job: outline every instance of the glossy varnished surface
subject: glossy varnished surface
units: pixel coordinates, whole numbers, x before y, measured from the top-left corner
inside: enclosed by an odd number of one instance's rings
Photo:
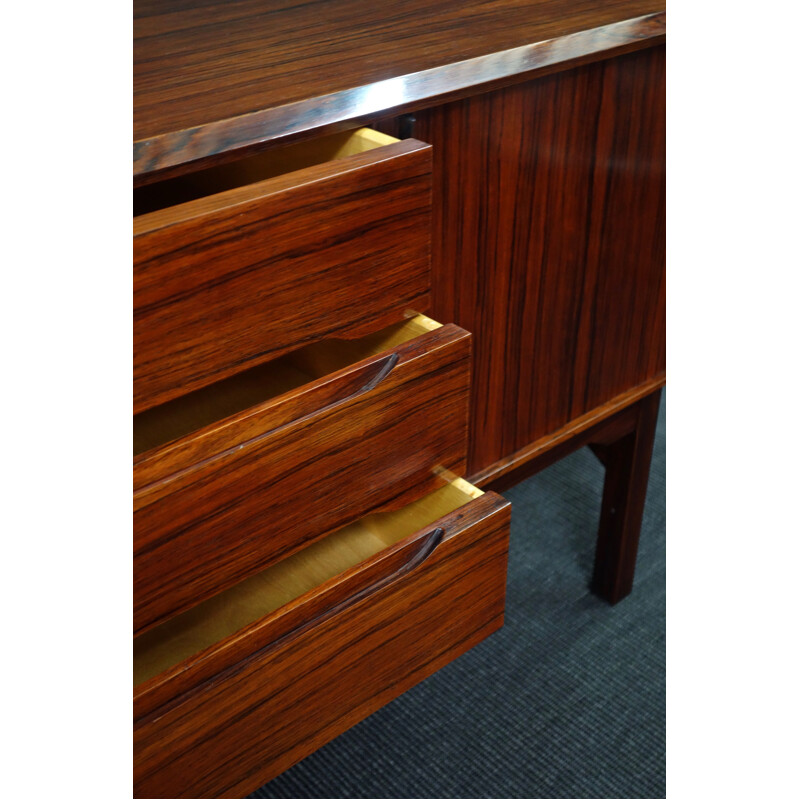
[[[275,622],[282,637],[265,646],[259,636],[244,636],[234,644],[242,659],[234,666],[136,721],[134,728],[134,797],[241,797],[266,782],[455,658],[503,624],[510,505],[496,495],[486,494],[430,525],[441,529],[440,539],[422,530],[424,550],[411,549],[405,568],[384,577],[374,590],[353,598],[349,579],[321,587],[290,606],[290,614],[312,614],[304,627],[288,631],[280,618]],[[349,572],[360,587],[359,572],[374,572],[370,562]],[[380,575],[378,571],[367,579],[367,587]]]
[[[324,337],[359,335],[401,318],[406,310],[424,311],[428,303],[430,251],[431,148],[406,140],[139,216],[134,220],[134,408],[135,414]]]
[[[187,0],[136,0],[134,18],[134,175],[140,176],[268,141],[316,132],[410,104],[446,97],[497,81],[640,47],[664,37],[663,0],[495,0],[491,2],[412,0],[401,3],[371,3],[355,0],[300,3],[259,0],[194,3]]]
[[[434,145],[432,313],[437,319],[452,320],[475,334],[469,475],[494,473],[493,464],[513,460],[516,453],[640,385],[656,388],[665,370],[664,296],[664,47],[656,47],[418,113],[414,135]]]
[[[276,562],[328,532],[376,510],[397,507],[442,485],[437,468],[463,476],[465,463],[471,337],[451,324],[424,334],[377,357],[381,369],[369,373],[367,387],[348,398],[320,407],[319,386],[305,387],[265,405],[262,411],[220,423],[184,440],[185,446],[166,445],[162,450],[143,455],[134,468],[134,630],[143,631]],[[364,383],[361,366],[354,366],[334,378],[350,387]],[[349,378],[352,371],[360,373],[355,385]],[[397,361],[386,361],[390,352]]]

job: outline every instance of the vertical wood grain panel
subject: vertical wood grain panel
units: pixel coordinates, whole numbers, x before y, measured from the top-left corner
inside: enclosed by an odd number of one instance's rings
[[[578,339],[589,344],[581,350],[586,360],[576,365],[581,379],[573,408],[590,409],[629,388],[633,379],[638,383],[664,370],[663,338],[664,318],[664,240],[665,236],[664,177],[665,129],[664,110],[664,51],[662,47],[639,58],[613,59],[604,64],[597,154],[593,179],[597,192],[602,184],[602,201],[592,213],[591,249],[588,273],[593,281],[584,288],[592,303],[584,307]]]
[[[434,146],[434,192],[432,314],[442,321],[453,321],[475,334],[468,475],[478,471],[664,371],[664,47],[657,47],[417,113],[414,136]]]

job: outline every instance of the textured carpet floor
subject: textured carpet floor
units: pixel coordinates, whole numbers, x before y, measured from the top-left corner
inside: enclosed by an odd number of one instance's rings
[[[481,644],[250,796],[256,798],[658,798],[665,797],[665,421],[662,401],[633,594],[612,608],[588,593],[604,471],[590,451],[582,450],[503,494],[513,503],[506,626]]]

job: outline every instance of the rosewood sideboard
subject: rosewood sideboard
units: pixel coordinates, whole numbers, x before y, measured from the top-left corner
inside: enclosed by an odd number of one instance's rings
[[[590,446],[606,469],[592,589],[613,604],[631,592],[658,406],[665,379],[665,11],[661,2],[581,0],[460,2],[417,0],[402,3],[134,0],[134,792],[136,797],[233,797],[246,795],[456,657],[502,625],[511,506],[497,493],[580,447]]]

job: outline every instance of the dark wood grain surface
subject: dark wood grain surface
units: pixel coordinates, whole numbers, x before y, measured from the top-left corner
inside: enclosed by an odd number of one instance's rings
[[[664,197],[665,140],[664,47],[656,47],[417,113],[414,134],[434,147],[432,313],[438,319],[453,321],[475,334],[468,474],[483,480],[530,452],[530,446],[569,427],[570,423],[644,385],[651,391],[662,383],[665,368]],[[397,125],[380,126],[396,133]]]
[[[143,631],[286,556],[328,532],[379,509],[395,508],[433,490],[446,480],[435,472],[438,467],[457,475],[464,475],[470,371],[470,335],[451,324],[424,334],[377,357],[383,365],[389,353],[398,358],[371,389],[317,411],[319,387],[304,387],[267,405],[257,413],[246,413],[232,423],[223,420],[221,434],[209,429],[143,457],[133,470],[138,488],[134,495],[134,630]],[[352,385],[347,375],[353,370],[363,371],[363,365],[356,365],[334,379]],[[198,442],[211,436],[211,445]]]
[[[510,505],[496,495],[486,494],[434,523],[445,531],[442,539],[426,558],[396,580],[312,624],[261,649],[210,680],[138,720],[134,727],[134,797],[241,797],[266,782],[455,658],[503,624]],[[335,594],[350,596],[349,580],[331,589],[321,588],[327,606]],[[316,592],[299,601],[316,611]],[[250,644],[263,642],[264,628]]]
[[[140,177],[266,142],[322,132],[410,104],[451,99],[454,92],[475,92],[478,87],[645,46],[664,37],[664,0],[489,0],[467,3],[456,0],[412,0],[391,4],[370,3],[363,0],[319,0],[303,3],[248,0],[197,3],[186,0],[136,0],[134,7],[134,175]]]
[[[400,318],[406,309],[424,310],[428,303],[430,256],[431,148],[416,142],[404,141],[137,217],[134,222],[134,409],[136,413],[325,336],[356,336]]]

